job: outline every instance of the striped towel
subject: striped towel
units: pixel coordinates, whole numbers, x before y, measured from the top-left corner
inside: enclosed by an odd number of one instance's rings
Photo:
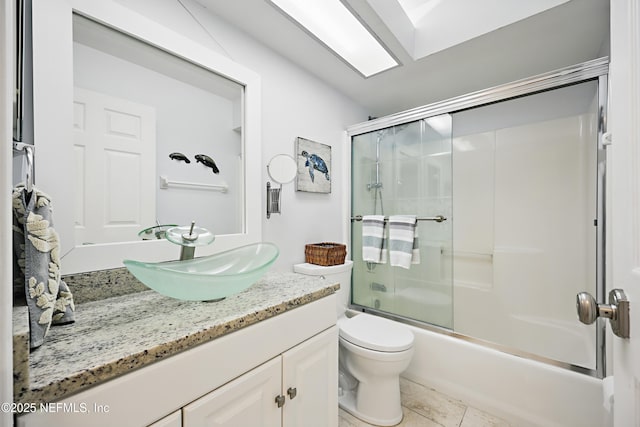
[[[420,258],[418,240],[417,219],[415,215],[398,215],[389,217],[389,251],[390,265],[397,266],[409,269],[411,264],[420,264]]]
[[[385,223],[383,215],[365,215],[362,220],[363,224],[362,229],[362,246],[363,261],[378,263],[386,263],[387,258],[387,254],[385,234]]]

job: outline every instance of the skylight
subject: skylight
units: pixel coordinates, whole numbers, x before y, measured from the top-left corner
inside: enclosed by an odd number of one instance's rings
[[[433,9],[437,7],[442,0],[397,0],[401,6],[412,23],[415,28],[419,27],[422,19]]]
[[[415,61],[422,58],[507,26],[567,2],[568,0],[545,0],[525,1],[503,0],[366,0]]]
[[[275,5],[364,76],[368,77],[399,65],[398,63],[377,40],[347,8],[338,0],[269,0]]]

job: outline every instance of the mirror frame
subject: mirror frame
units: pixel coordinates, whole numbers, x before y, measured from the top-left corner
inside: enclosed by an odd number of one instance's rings
[[[55,188],[45,183],[73,183],[74,168],[46,160],[57,158],[74,159],[72,144],[61,151],[54,141],[73,141],[73,41],[72,14],[77,13],[170,53],[238,83],[244,87],[243,114],[244,197],[243,201],[244,233],[217,236],[213,244],[198,249],[196,256],[208,255],[261,240],[260,172],[261,168],[261,84],[259,75],[226,57],[146,17],[111,0],[33,0],[32,12],[33,28],[33,84],[34,138],[36,147],[36,185],[43,183],[41,190],[51,196],[54,210],[54,226],[62,236],[73,236],[74,221],[55,222],[55,218],[74,218],[73,192],[65,188]],[[141,241],[76,246],[72,238],[71,242],[61,242],[62,272],[66,274],[123,267],[123,258],[152,262],[179,259],[180,247],[165,240]]]
[[[279,154],[272,157],[267,167],[268,174],[270,178],[274,181],[279,184],[286,184],[291,182],[296,179],[297,173],[297,164],[292,156],[285,154]],[[276,166],[274,162],[280,162],[285,161],[292,166],[292,174],[290,178],[288,176],[284,178],[280,179],[282,175],[280,170],[271,170]]]

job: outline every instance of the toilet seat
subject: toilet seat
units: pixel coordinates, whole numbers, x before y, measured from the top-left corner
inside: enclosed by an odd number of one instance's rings
[[[350,318],[346,318],[340,319],[338,323],[339,329],[339,337],[353,344],[370,350],[382,352],[401,352],[409,349],[413,346],[414,336],[412,332],[406,327],[384,318],[363,313]]]

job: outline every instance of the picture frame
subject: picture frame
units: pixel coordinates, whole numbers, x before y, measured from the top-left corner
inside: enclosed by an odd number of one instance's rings
[[[331,146],[297,136],[295,144],[297,169],[296,184],[296,191],[319,193],[331,193],[331,178],[332,174],[331,153]]]

